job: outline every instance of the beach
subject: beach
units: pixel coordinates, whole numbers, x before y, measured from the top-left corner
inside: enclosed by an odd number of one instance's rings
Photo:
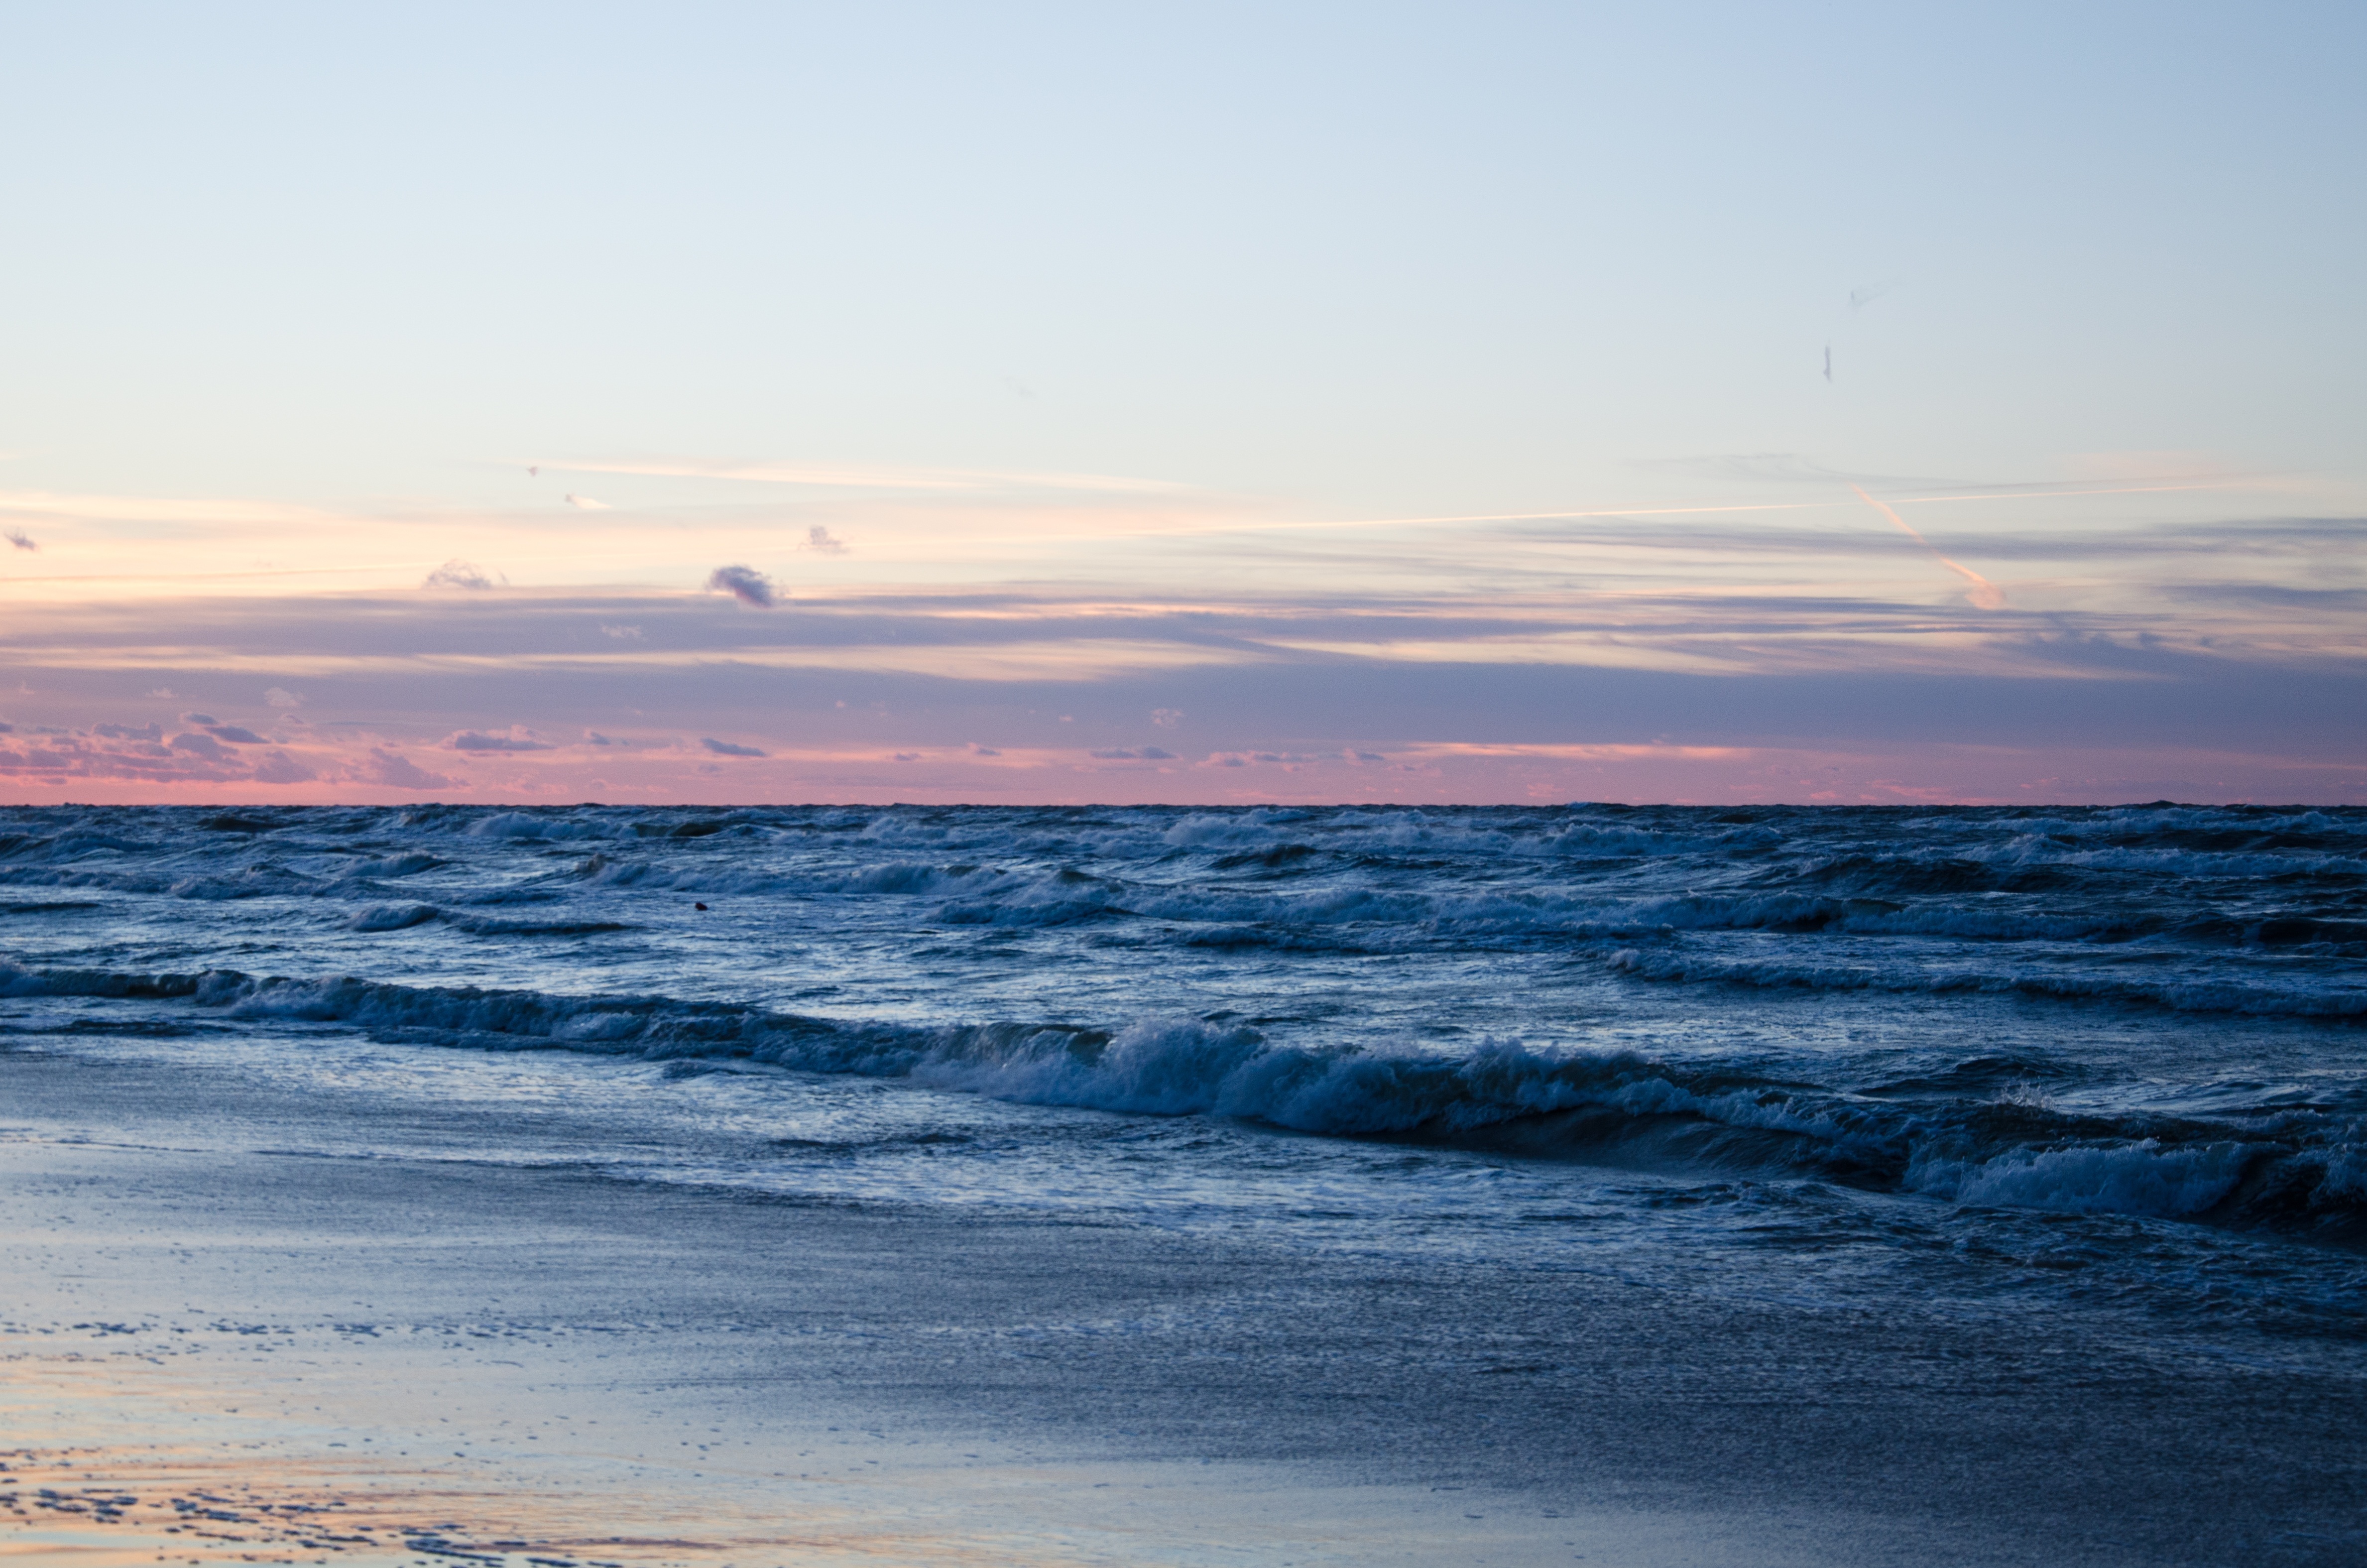
[[[1455,1274],[1267,1243],[1230,1244],[1139,1226],[618,1181],[588,1169],[319,1153],[349,1106],[209,1072],[119,1068],[22,1046],[2,1056],[10,1515],[0,1550],[27,1562],[545,1560],[663,1562],[2336,1562],[2355,1553],[2362,1484],[2359,1357],[2225,1351],[2184,1336],[2156,1343],[2052,1310],[1867,1313],[1821,1303],[1492,1267]],[[191,1148],[178,1130],[223,1119],[273,1132],[242,1153]],[[130,1496],[114,1520],[60,1510]]]

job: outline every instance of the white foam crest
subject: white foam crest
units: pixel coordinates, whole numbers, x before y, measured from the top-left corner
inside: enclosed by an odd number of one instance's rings
[[[1297,825],[1307,821],[1307,812],[1269,809],[1235,812],[1189,814],[1171,824],[1161,835],[1163,843],[1173,848],[1238,847],[1272,845],[1278,827]]]
[[[667,867],[639,860],[612,861],[603,855],[580,863],[568,879],[589,887],[630,888],[695,893],[753,896],[796,891],[812,884],[789,874],[761,870],[735,870],[723,866]]]
[[[346,868],[341,880],[369,878],[401,878],[440,868],[449,863],[439,857],[423,852],[411,852],[375,858]]]
[[[1784,835],[1763,824],[1705,834],[1658,829],[1629,824],[1580,822],[1544,836],[1543,846],[1565,855],[1628,856],[1659,856],[1691,853],[1747,845],[1771,845],[1783,842]]]
[[[255,897],[311,894],[321,891],[324,885],[320,880],[266,866],[251,867],[232,874],[190,876],[170,882],[164,891],[170,896],[188,900],[223,902]]]
[[[386,932],[409,928],[436,919],[441,913],[436,906],[421,903],[371,905],[358,911],[342,923],[343,928],[360,933]]]
[[[2232,1191],[2257,1151],[2233,1142],[2169,1147],[2148,1139],[2131,1142],[2036,1151],[2018,1150],[1973,1164],[1932,1156],[1911,1165],[1907,1184],[1912,1189],[1966,1204],[2022,1208],[2078,1214],[2112,1213],[2180,1218],[2201,1213],[2215,1206]]]
[[[28,836],[10,846],[6,852],[10,859],[33,862],[63,863],[103,853],[153,854],[154,845],[115,835],[85,831],[69,831],[44,837]]]
[[[504,812],[479,818],[460,830],[466,835],[478,837],[558,841],[616,837],[624,829],[618,824],[594,818],[514,812]]]
[[[822,884],[836,892],[865,894],[937,894],[1009,880],[1006,873],[985,871],[976,867],[945,867],[912,862],[890,862],[862,869]]]
[[[1460,1133],[1555,1112],[1601,1106],[1634,1118],[1688,1115],[1736,1127],[1803,1135],[1828,1142],[1857,1139],[1855,1131],[1822,1115],[1804,1114],[1787,1097],[1767,1102],[1742,1091],[1700,1095],[1667,1078],[1664,1069],[1630,1054],[1539,1050],[1516,1040],[1489,1041],[1464,1056],[1444,1056],[1398,1041],[1333,1052],[1270,1046],[1256,1030],[1180,1018],[1140,1020],[1119,1032],[1098,1053],[1040,1039],[992,1054],[934,1052],[911,1070],[917,1082],[1020,1102],[1164,1116],[1211,1114],[1248,1119],[1304,1132],[1344,1136],[1415,1132]]]
[[[2242,851],[2182,849],[2173,846],[2112,846],[2093,848],[2071,847],[2034,834],[1999,845],[1969,846],[1961,852],[1965,858],[1988,864],[2024,867],[2058,867],[2192,877],[2248,878],[2312,871],[2321,872],[2357,869],[2362,857],[2318,850],[2271,849]]]

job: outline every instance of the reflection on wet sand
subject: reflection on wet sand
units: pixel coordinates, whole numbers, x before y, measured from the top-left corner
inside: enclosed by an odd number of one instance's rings
[[[861,1559],[948,1564],[1063,1562],[1066,1556],[1042,1540],[1002,1543],[895,1527],[892,1498],[853,1506],[794,1494],[806,1480],[707,1468],[691,1474],[617,1465],[608,1454],[562,1450],[519,1454],[528,1437],[486,1445],[441,1463],[397,1463],[323,1450],[405,1440],[393,1427],[336,1440],[260,1405],[279,1403],[263,1379],[205,1355],[204,1341],[240,1335],[182,1335],[167,1346],[135,1324],[82,1324],[101,1340],[130,1339],[137,1348],[96,1355],[34,1335],[0,1337],[0,1426],[27,1445],[0,1449],[0,1562],[116,1568],[118,1564],[332,1562],[349,1564],[505,1564],[507,1568],[638,1568]],[[323,1361],[317,1343],[304,1364],[323,1395],[355,1371]],[[868,1493],[912,1484],[911,1471],[877,1474]],[[960,1477],[933,1477],[931,1489],[960,1490]],[[196,1430],[196,1440],[165,1440],[159,1434]],[[840,1491],[858,1478],[839,1476],[825,1483]]]
[[[266,1463],[162,1447],[6,1450],[0,1480],[0,1562],[130,1568],[131,1564],[248,1562],[447,1565],[468,1562],[516,1568],[663,1568],[672,1565],[860,1560],[951,1564],[1060,1562],[1037,1541],[1012,1550],[925,1534],[887,1532],[844,1510],[799,1506],[796,1521],[742,1516],[729,1501],[703,1494],[695,1505],[648,1492],[465,1483],[429,1470],[402,1473],[358,1461],[280,1459]]]

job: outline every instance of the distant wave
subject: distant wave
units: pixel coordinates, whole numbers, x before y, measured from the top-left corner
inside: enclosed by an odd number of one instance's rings
[[[343,923],[345,929],[364,933],[400,931],[434,922],[470,934],[487,936],[574,936],[633,929],[629,923],[587,918],[537,920],[459,915],[428,903],[373,905],[360,910]]]
[[[2224,977],[2132,977],[2084,970],[1922,968],[1777,959],[1759,960],[1622,949],[1604,960],[1611,971],[1648,980],[1818,990],[1941,994],[1970,992],[2126,1004],[2185,1012],[2241,1014],[2340,1020],[2367,1018],[2367,979],[2351,970],[2288,985]]]

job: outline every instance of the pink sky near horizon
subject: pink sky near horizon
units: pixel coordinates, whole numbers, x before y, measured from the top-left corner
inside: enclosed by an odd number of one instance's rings
[[[446,562],[422,585],[340,590],[206,578],[171,592],[170,556],[290,546],[267,507],[189,520],[190,507],[0,499],[0,515],[44,530],[0,640],[0,800],[25,803],[768,802],[1198,803],[1648,801],[2071,803],[2168,799],[2367,802],[2367,760],[2354,719],[2366,638],[2349,593],[2321,585],[2350,569],[2355,525],[2225,516],[2228,501],[2291,502],[2290,483],[2000,490],[1983,510],[1922,502],[1926,512],[1986,525],[1940,536],[1983,563],[1974,584],[1919,530],[1902,540],[1885,508],[1822,498],[1500,519],[1342,523],[1275,550],[1266,518],[1240,499],[1162,502],[1191,550],[1146,563],[1138,535],[1066,534],[1036,564],[1067,576],[1014,583],[926,543],[1010,522],[1009,499],[987,502],[985,523],[942,501],[913,547],[896,514],[842,501],[821,553],[802,508],[765,519],[618,507],[597,526],[657,545],[629,575],[697,580],[697,553],[742,552],[767,591],[564,582],[548,524],[498,517],[452,525],[484,564]],[[392,556],[413,522],[348,514],[309,544],[321,558]]]

